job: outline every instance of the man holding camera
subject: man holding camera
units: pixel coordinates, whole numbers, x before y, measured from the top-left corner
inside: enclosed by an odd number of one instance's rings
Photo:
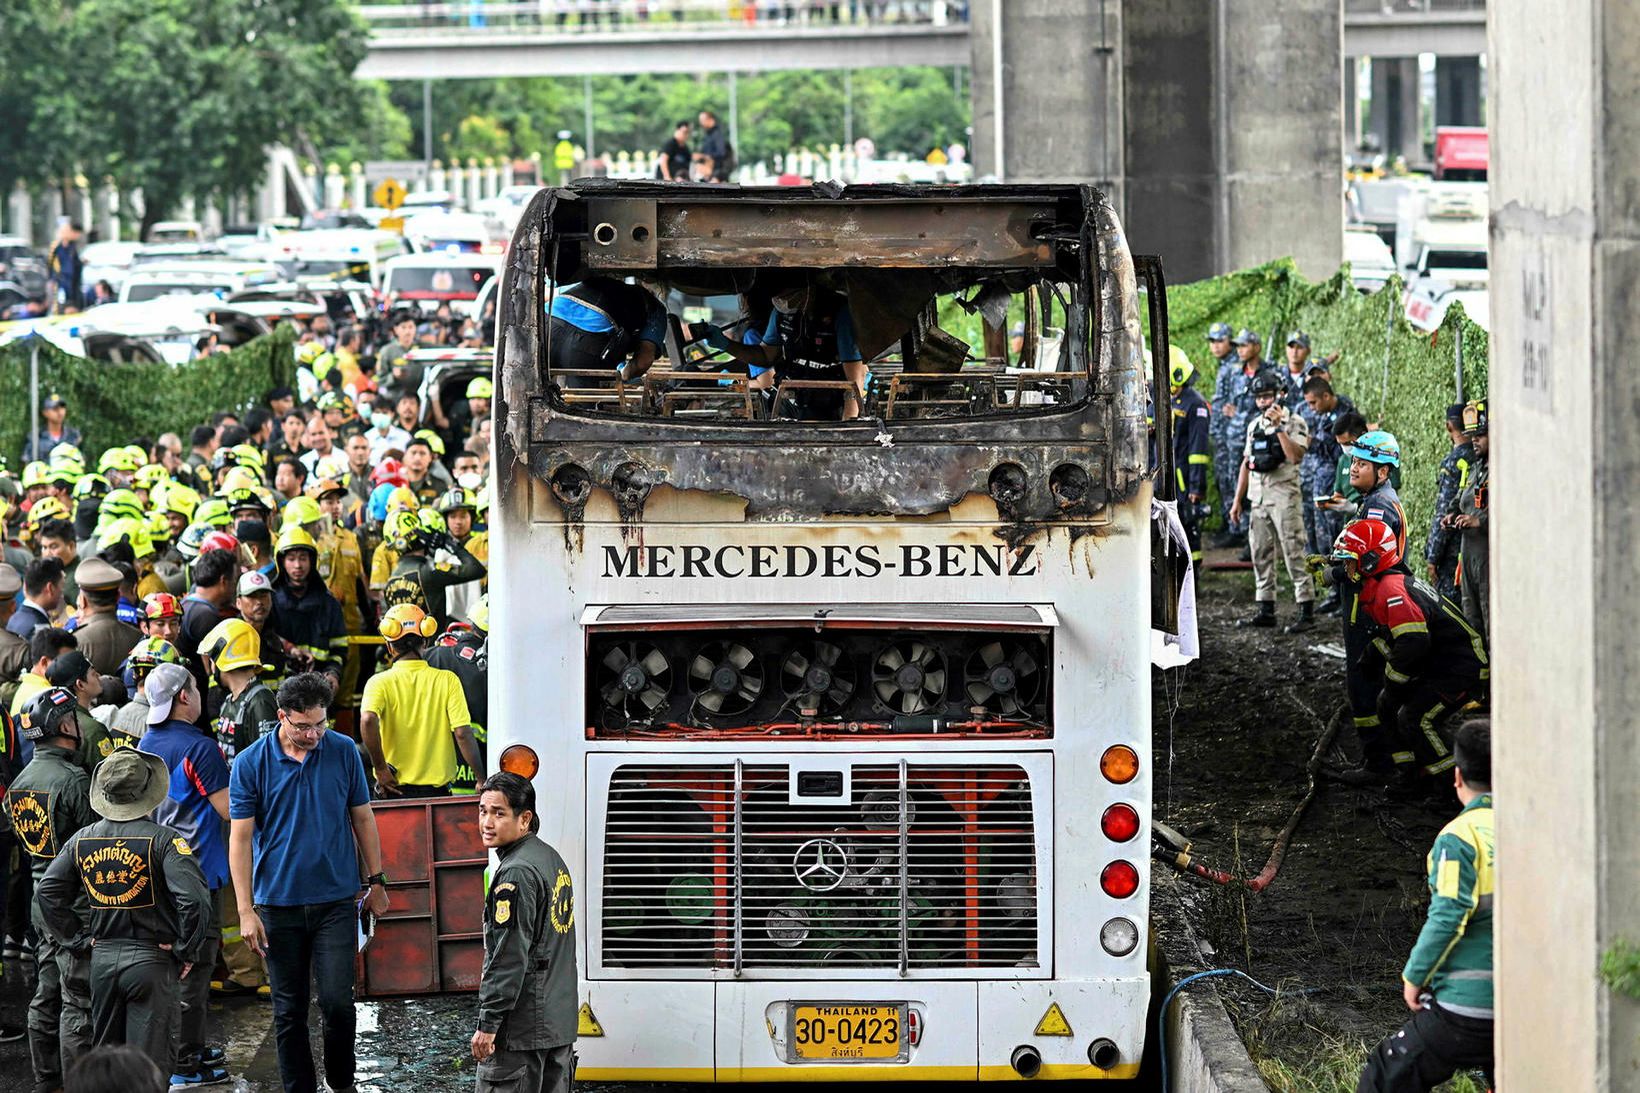
[[[1281,404],[1282,380],[1270,370],[1262,370],[1249,386],[1257,410],[1246,436],[1231,517],[1235,522],[1250,504],[1249,541],[1255,573],[1256,613],[1238,625],[1265,628],[1276,626],[1276,557],[1278,546],[1294,586],[1299,615],[1286,631],[1292,634],[1314,628],[1314,589],[1306,568],[1300,465],[1311,439],[1305,418]]]

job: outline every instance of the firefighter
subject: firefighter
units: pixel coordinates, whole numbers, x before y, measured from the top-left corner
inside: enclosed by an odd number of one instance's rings
[[[1431,523],[1425,543],[1426,577],[1443,597],[1457,601],[1460,597],[1457,575],[1461,533],[1442,518],[1453,510],[1460,492],[1467,487],[1470,474],[1476,460],[1473,444],[1463,429],[1465,403],[1456,403],[1447,407],[1445,425],[1452,446],[1440,464],[1434,510],[1436,517]]]
[[[452,623],[436,640],[424,656],[430,665],[453,672],[460,681],[468,707],[473,737],[478,750],[481,769],[488,769],[487,744],[488,704],[488,635],[489,613],[488,598],[486,594],[480,597],[470,613],[466,624]],[[475,792],[475,772],[462,756],[458,764],[457,775],[451,786],[452,794],[469,795]]]
[[[281,532],[275,551],[276,573],[273,582],[273,628],[284,640],[295,671],[317,671],[330,677],[333,689],[338,688],[348,643],[341,607],[317,573],[319,548],[312,535],[300,527],[290,527]]]
[[[1276,557],[1279,550],[1294,588],[1299,615],[1287,629],[1291,634],[1314,628],[1314,585],[1306,568],[1299,466],[1311,438],[1305,418],[1281,405],[1282,380],[1271,371],[1263,371],[1253,379],[1250,389],[1259,412],[1246,431],[1243,464],[1239,472],[1232,515],[1238,522],[1246,501],[1250,502],[1249,537],[1255,576],[1256,613],[1241,625],[1273,628],[1276,624]]]
[[[1357,586],[1358,611],[1380,631],[1372,641],[1385,663],[1377,711],[1381,724],[1396,731],[1403,747],[1393,757],[1400,770],[1411,765],[1404,752],[1408,746],[1426,774],[1435,775],[1449,770],[1454,762],[1440,729],[1445,718],[1474,698],[1483,698],[1488,687],[1489,663],[1484,640],[1458,607],[1412,576],[1402,562],[1399,539],[1384,521],[1368,519],[1353,522],[1342,532],[1330,558],[1344,569],[1343,578]]]
[[[59,852],[79,830],[97,820],[89,799],[90,776],[77,757],[81,741],[76,700],[68,689],[53,688],[40,692],[27,707],[19,723],[22,736],[34,743],[33,757],[6,792],[7,811],[22,852],[28,856],[36,888]],[[31,923],[37,938],[35,956],[37,981],[27,1020],[35,1089],[44,1093],[60,1089],[69,1066],[91,1048],[89,945],[62,943],[46,928],[38,904],[32,902]]]
[[[1179,514],[1191,547],[1193,564],[1199,568],[1202,559],[1201,522],[1205,518],[1208,474],[1211,463],[1209,444],[1212,415],[1206,400],[1191,384],[1195,368],[1182,349],[1170,345],[1170,390],[1172,397],[1173,457],[1179,497]]]
[[[1489,722],[1480,719],[1466,722],[1455,736],[1456,768],[1452,780],[1463,810],[1440,831],[1425,862],[1431,899],[1427,917],[1402,972],[1403,1001],[1413,1015],[1373,1050],[1358,1083],[1357,1093],[1422,1093],[1446,1081],[1461,1069],[1480,1068],[1487,1088],[1494,1088],[1493,912],[1497,885]]]
[[[1367,764],[1362,774],[1377,778],[1385,778],[1394,771],[1388,740],[1376,705],[1382,686],[1382,656],[1372,644],[1374,626],[1359,609],[1357,590],[1336,567],[1331,567],[1323,555],[1310,556],[1311,570],[1343,593],[1341,617],[1344,634],[1346,690],[1354,724]],[[1399,555],[1405,557],[1406,519],[1391,477],[1400,465],[1399,441],[1387,431],[1373,430],[1359,436],[1344,449],[1349,457],[1349,486],[1361,495],[1352,518],[1382,521],[1394,534]]]
[[[400,513],[391,518],[386,526],[387,540],[400,555],[382,594],[387,608],[409,603],[436,620],[440,630],[449,624],[446,589],[482,578],[486,572],[485,566],[450,535],[442,517],[433,509],[422,509],[414,513]]]
[[[445,520],[446,528],[454,540],[487,567],[489,551],[488,531],[473,531],[477,509],[477,500],[473,491],[461,486],[455,486],[437,498],[436,509]],[[447,592],[447,611],[452,618],[463,618],[468,616],[473,606],[484,591],[484,578],[461,585],[453,586]]]
[[[520,775],[504,772],[490,777],[480,786],[479,833],[486,848],[496,850],[499,859],[488,896],[484,924],[484,963],[479,989],[477,1028],[470,1041],[477,1064],[477,1093],[568,1093],[576,1070],[573,1046],[577,1030],[577,985],[574,887],[566,864],[556,850],[538,837],[539,824],[533,785]]]
[[[849,383],[850,390],[803,389],[793,398],[798,416],[810,420],[833,418],[852,419],[860,416],[868,372],[857,340],[850,305],[843,293],[806,282],[774,295],[768,321],[756,343],[732,340],[720,329],[707,323],[696,328],[706,344],[746,366],[754,389],[766,390],[786,381]]]
[[[178,1084],[171,1033],[179,1007],[179,977],[187,977],[215,921],[210,893],[191,846],[175,829],[145,818],[168,797],[170,773],[162,757],[123,747],[101,764],[91,782],[90,804],[104,818],[81,829],[49,866],[37,885],[36,901],[48,931],[64,943],[90,946],[92,1032],[95,1045],[124,1043],[139,1048]]]
[[[336,518],[345,489],[334,480],[326,479],[317,484],[324,492],[322,501],[312,496],[298,496],[287,502],[282,513],[284,528],[298,527],[310,534],[318,545],[318,574],[341,607],[345,634],[358,635],[365,633],[365,609],[369,602],[365,580],[364,557],[357,537]],[[339,729],[351,736],[356,735],[356,714],[361,661],[359,647],[350,643],[343,660],[335,710]]]

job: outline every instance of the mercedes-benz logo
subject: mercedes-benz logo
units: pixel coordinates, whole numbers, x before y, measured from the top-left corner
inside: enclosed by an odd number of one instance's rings
[[[793,855],[793,869],[797,881],[808,890],[818,892],[829,892],[840,886],[847,876],[847,855],[843,848],[835,841],[825,838],[816,838],[803,843]]]

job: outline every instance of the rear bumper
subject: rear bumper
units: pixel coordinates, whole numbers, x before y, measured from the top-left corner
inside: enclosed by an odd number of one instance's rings
[[[1122,1079],[1136,1077],[1144,1045],[1149,979],[1143,974],[1133,978],[1071,981],[736,982],[603,981],[583,984],[583,996],[604,1035],[582,1035],[577,1044],[579,1077],[590,1080],[705,1082],[898,1081],[1020,1080],[1009,1060],[1020,1046],[1034,1047],[1043,1061],[1037,1079]],[[909,1001],[921,1011],[921,1036],[906,1063],[793,1063],[786,1061],[780,1017],[787,1002],[812,1000]],[[1116,1043],[1120,1057],[1108,1070],[1089,1063],[1089,1044],[1102,1037]],[[1057,1004],[1071,1035],[1042,1035],[1036,1031],[1051,1005]]]

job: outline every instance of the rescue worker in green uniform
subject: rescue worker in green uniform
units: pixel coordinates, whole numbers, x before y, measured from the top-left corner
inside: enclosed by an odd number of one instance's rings
[[[144,1052],[166,1075],[174,1072],[173,1022],[177,1021],[180,979],[194,972],[192,960],[202,951],[207,932],[215,927],[211,894],[189,844],[176,830],[145,818],[168,796],[170,773],[163,757],[122,747],[99,765],[90,785],[90,805],[104,818],[80,830],[47,869],[37,886],[37,905],[48,930],[67,945],[91,947],[91,1004],[93,1045],[128,1044]],[[200,968],[196,974],[209,976],[210,968]]]
[[[5,794],[8,815],[22,851],[29,857],[36,886],[68,840],[97,819],[89,800],[90,775],[78,759],[80,736],[77,702],[66,688],[50,688],[36,695],[20,717],[20,735],[34,742],[33,757]],[[49,1093],[62,1087],[64,1073],[91,1045],[89,951],[63,945],[45,928],[37,903],[30,914],[36,937],[36,989],[29,1005],[27,1023],[35,1093]]]
[[[440,630],[449,625],[446,589],[483,578],[486,567],[449,533],[442,517],[434,509],[423,510],[393,514],[385,527],[387,541],[400,555],[382,594],[387,608],[409,603],[435,619]]]
[[[495,850],[499,858],[488,897],[484,923],[484,964],[480,983],[477,1028],[470,1043],[477,1063],[475,1093],[568,1093],[573,1082],[578,1014],[574,889],[567,866],[556,850],[539,838],[533,785],[517,774],[502,771],[479,786],[479,833],[486,848]]]
[[[1492,791],[1489,722],[1474,719],[1462,725],[1455,738],[1456,770],[1452,779],[1463,810],[1441,830],[1425,862],[1431,897],[1427,917],[1402,972],[1403,999],[1413,1016],[1374,1049],[1359,1080],[1356,1093],[1423,1093],[1452,1077],[1459,1070],[1482,1069],[1487,1088],[1493,1088],[1494,1052],[1493,917],[1497,874]]]

